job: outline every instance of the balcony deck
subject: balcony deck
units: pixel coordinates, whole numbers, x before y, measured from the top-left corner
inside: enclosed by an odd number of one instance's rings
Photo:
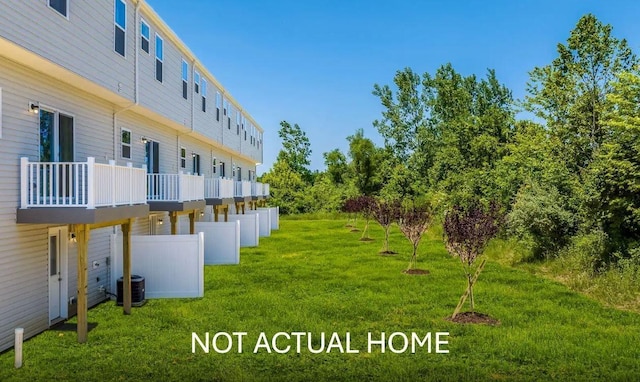
[[[186,212],[184,211],[203,210],[205,207],[205,182],[203,176],[178,173],[180,174],[147,174],[147,201],[151,211]]]
[[[17,223],[48,224],[98,224],[145,216],[149,213],[149,207],[146,203],[146,170],[142,168],[135,168],[130,165],[117,167],[113,161],[108,164],[95,163],[95,158],[89,157],[86,162],[29,162],[28,158],[21,158],[20,166],[21,176],[21,201],[17,213]]]

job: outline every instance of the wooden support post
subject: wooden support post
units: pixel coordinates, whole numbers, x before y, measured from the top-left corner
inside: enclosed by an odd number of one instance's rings
[[[133,221],[131,218],[129,222],[122,224],[121,227],[123,234],[123,314],[127,315],[131,314],[132,297],[131,294],[131,226]]]
[[[244,216],[245,212],[245,204],[247,204],[243,202],[244,203],[241,203],[242,213]]]
[[[214,220],[216,222],[218,222],[219,206],[215,205],[217,206],[213,206]]]
[[[79,343],[85,343],[87,340],[88,332],[87,309],[88,311],[87,295],[88,273],[88,256],[89,226],[85,224],[78,224],[73,226],[75,232],[78,245],[77,252],[77,339]]]
[[[191,235],[195,234],[195,220],[197,211],[195,210],[190,213],[189,214],[189,221],[190,233]]]
[[[172,235],[176,235],[177,233],[177,223],[178,217],[177,212],[173,211],[171,212],[170,213],[171,233]]]
[[[224,214],[225,222],[228,222],[228,215],[229,209],[228,205],[225,205],[224,210]]]

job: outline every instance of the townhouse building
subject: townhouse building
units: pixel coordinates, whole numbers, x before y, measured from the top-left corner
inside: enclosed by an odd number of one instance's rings
[[[107,299],[110,277],[111,234],[122,231],[126,242],[128,235],[169,234],[178,232],[180,219],[198,220],[205,213],[212,218],[232,203],[243,208],[268,195],[268,186],[256,182],[256,166],[263,162],[263,129],[220,83],[144,0],[109,0],[91,1],[69,0],[3,0],[0,6],[0,203],[0,352],[12,346],[14,328],[23,327],[28,338],[77,313],[79,340],[86,340],[86,309]],[[125,267],[130,256],[125,242]],[[125,313],[130,306],[125,297]]]

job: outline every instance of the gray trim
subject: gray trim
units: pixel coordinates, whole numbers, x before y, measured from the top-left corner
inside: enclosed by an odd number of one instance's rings
[[[204,210],[206,206],[205,200],[195,200],[197,201],[177,202],[156,202],[150,201],[148,202],[150,211],[158,211],[177,212],[197,210]]]
[[[222,205],[227,205],[232,204],[235,202],[234,198],[207,198],[206,200],[205,198],[206,204],[207,205],[215,206]]]
[[[241,202],[250,202],[252,199],[252,197],[250,196],[246,197],[234,197],[234,200],[236,203]]]
[[[68,208],[48,207],[21,209],[17,208],[17,224],[23,224],[27,223],[36,224],[97,224],[120,220],[147,216],[149,212],[149,206],[145,204],[114,207],[103,207],[94,209],[90,209],[77,207]]]

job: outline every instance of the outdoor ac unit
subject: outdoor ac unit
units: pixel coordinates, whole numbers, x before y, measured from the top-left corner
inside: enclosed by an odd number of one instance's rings
[[[131,275],[131,296],[132,306],[140,307],[146,303],[145,294],[145,278],[138,275]],[[117,305],[123,305],[123,276],[117,280]]]

